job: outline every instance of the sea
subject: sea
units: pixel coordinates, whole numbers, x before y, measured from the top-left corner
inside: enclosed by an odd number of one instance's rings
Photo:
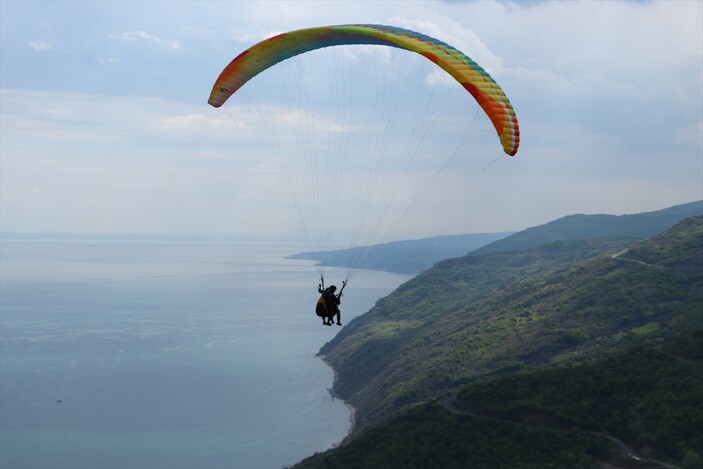
[[[308,456],[329,449],[345,437],[351,428],[350,409],[330,393],[335,374],[316,353],[342,329],[338,326],[324,326],[315,313],[319,270],[311,261],[285,259],[287,255],[305,250],[293,242],[252,240],[243,241],[117,240],[61,239],[43,240],[7,239],[0,241],[0,469],[97,468],[275,469],[290,466]],[[343,324],[364,312],[410,277],[382,272],[361,270],[347,287],[341,306]],[[346,271],[328,267],[325,272],[326,282],[341,284]]]

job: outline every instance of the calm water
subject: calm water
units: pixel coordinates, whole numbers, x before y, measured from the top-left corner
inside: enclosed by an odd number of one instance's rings
[[[318,270],[308,262],[281,258],[302,249],[286,244],[71,241],[3,241],[0,246],[0,468],[277,468],[294,463],[341,440],[349,430],[349,412],[344,403],[329,396],[334,374],[315,354],[340,328],[323,326],[314,313]],[[344,323],[368,310],[378,298],[386,295],[409,277],[377,272],[364,272],[355,277],[342,302]],[[327,279],[340,283],[344,273],[328,268]]]

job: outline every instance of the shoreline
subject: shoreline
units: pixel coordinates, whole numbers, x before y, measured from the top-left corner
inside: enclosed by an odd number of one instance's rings
[[[336,384],[338,375],[336,370],[326,358],[324,355],[319,354],[317,355],[333,372],[334,376],[333,383],[332,387],[327,389],[327,390],[332,398],[341,400],[350,412],[349,420],[350,422],[350,428],[347,434],[344,439],[337,442],[332,445],[332,448],[335,448],[341,445],[341,443],[353,433],[355,427],[356,421],[355,415],[357,410],[349,403],[334,392],[334,385]]]

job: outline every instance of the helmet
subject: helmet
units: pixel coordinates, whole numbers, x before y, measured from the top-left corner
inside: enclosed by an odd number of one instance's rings
[[[334,285],[331,285],[329,288],[330,290],[334,291],[338,288]]]

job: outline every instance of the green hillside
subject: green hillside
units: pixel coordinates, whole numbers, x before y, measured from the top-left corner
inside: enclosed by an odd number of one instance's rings
[[[700,310],[703,300],[703,271],[699,256],[703,249],[703,216],[680,223],[663,234],[646,241],[607,239],[559,241],[517,252],[504,252],[468,256],[443,262],[406,283],[367,313],[352,322],[320,351],[338,373],[334,391],[356,408],[357,433],[383,421],[400,410],[470,383],[542,367],[582,362],[643,341],[661,341],[700,325],[703,320]]]
[[[612,215],[573,215],[516,233],[487,233],[441,236],[423,239],[399,241],[369,246],[314,253],[308,252],[292,255],[288,258],[322,261],[324,265],[341,267],[358,266],[369,269],[401,273],[418,273],[428,269],[441,260],[463,256],[467,254],[478,255],[516,250],[523,250],[557,241],[582,240],[604,238],[645,239],[660,233],[674,224],[690,216],[703,215],[703,201],[697,201],[651,212],[618,216]]]
[[[689,217],[703,215],[703,201],[697,201],[656,211],[636,214],[617,215],[575,215],[567,216],[543,225],[530,228],[502,239],[476,250],[472,254],[482,254],[515,250],[521,250],[555,241],[604,238],[620,238],[645,239],[656,235],[678,222]]]
[[[349,444],[328,452],[312,456],[295,465],[294,469],[430,469],[503,468],[526,469],[561,468],[590,469],[599,460],[615,459],[617,452],[616,446],[605,438],[585,433],[557,433],[545,429],[522,427],[506,422],[501,422],[452,414],[437,403],[431,402],[412,409],[389,422],[372,429]]]
[[[661,350],[643,346],[631,349],[616,356],[580,366],[547,370],[532,374],[516,375],[470,387],[459,393],[459,407],[476,409],[477,404],[483,413],[489,412],[493,415],[503,415],[511,419],[520,420],[529,415],[546,415],[569,426],[594,431],[603,431],[622,439],[637,448],[649,448],[647,453],[664,458],[674,457],[681,461],[689,450],[700,452],[703,448],[703,362],[694,359],[703,352],[703,327],[679,338]],[[680,341],[688,341],[689,349],[685,352],[680,349]]]
[[[342,447],[309,457],[295,467],[299,469],[343,468],[493,468],[497,467],[526,468],[566,467],[573,468],[609,467],[613,468],[700,467],[703,450],[703,363],[697,358],[703,356],[703,327],[666,343],[662,349],[641,345],[589,363],[509,376],[467,386],[459,392],[457,400],[447,397],[416,406],[365,432]]]

